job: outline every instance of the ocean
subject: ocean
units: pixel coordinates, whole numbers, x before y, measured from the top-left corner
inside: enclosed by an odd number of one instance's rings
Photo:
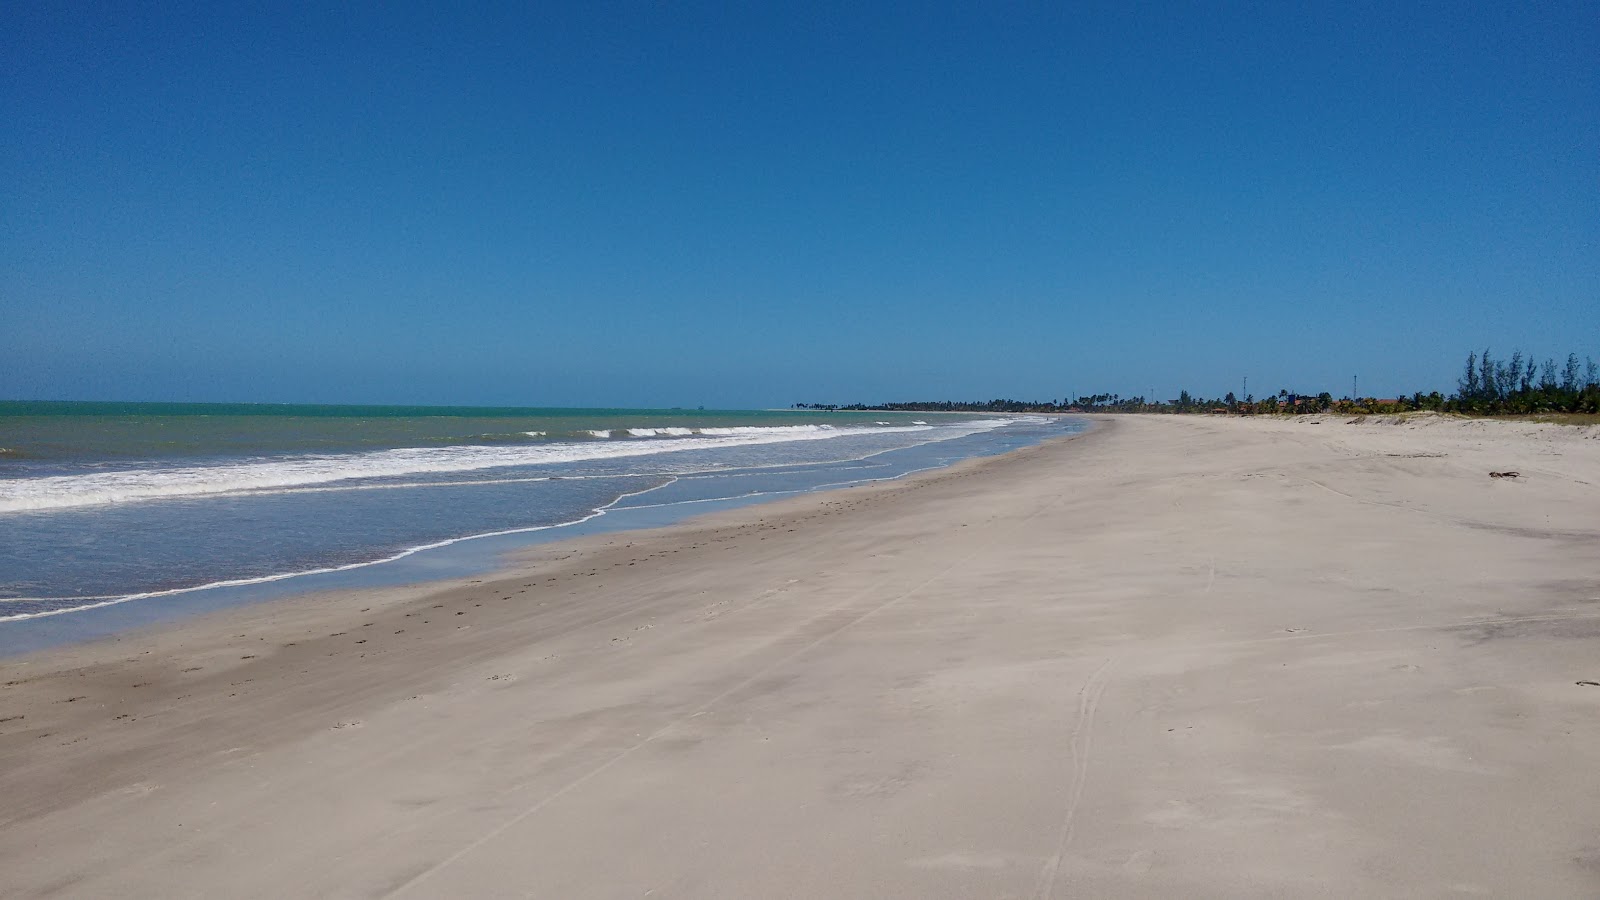
[[[549,539],[602,516],[657,509],[650,522],[672,521],[703,509],[897,477],[975,456],[999,453],[1079,429],[1079,423],[1054,417],[864,412],[468,408],[0,402],[0,624],[98,609],[137,600],[151,605],[201,592],[372,567],[484,537],[512,538],[511,545]]]

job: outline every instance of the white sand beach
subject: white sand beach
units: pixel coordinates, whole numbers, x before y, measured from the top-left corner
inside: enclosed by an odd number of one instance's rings
[[[492,579],[276,601],[0,664],[0,897],[631,897],[1600,897],[1600,433],[1592,428],[1438,419],[1402,423],[1133,416],[1097,419],[1092,433],[903,480],[754,506],[659,530],[548,544]]]

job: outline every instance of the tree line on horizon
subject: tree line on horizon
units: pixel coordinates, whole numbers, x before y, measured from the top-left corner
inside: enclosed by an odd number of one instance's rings
[[[1483,415],[1521,415],[1543,413],[1600,413],[1600,368],[1593,359],[1570,354],[1563,365],[1550,358],[1541,363],[1517,350],[1507,359],[1495,359],[1489,349],[1469,354],[1453,395],[1436,391],[1392,398],[1334,397],[1327,391],[1312,394],[1285,390],[1260,398],[1247,394],[1243,399],[1230,392],[1219,398],[1205,398],[1183,390],[1172,400],[1104,393],[1043,401],[997,399],[986,401],[929,401],[862,404],[795,403],[794,409],[830,411],[928,412],[1071,412],[1292,414],[1329,412],[1364,414],[1383,414],[1425,410]]]

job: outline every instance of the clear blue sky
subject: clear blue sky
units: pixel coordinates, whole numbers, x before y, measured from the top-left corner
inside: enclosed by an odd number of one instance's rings
[[[1252,389],[1348,390],[1354,372],[1370,394],[1449,386],[1469,348],[1600,354],[1600,3],[1384,3],[839,5],[576,3],[524,13],[487,8],[357,12],[252,4],[6,4],[0,26],[0,395],[8,398],[749,406],[919,398],[1059,397],[1078,391],[1224,393],[1248,373]]]

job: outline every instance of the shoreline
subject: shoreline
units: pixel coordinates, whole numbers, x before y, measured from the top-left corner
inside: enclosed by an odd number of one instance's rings
[[[109,636],[121,631],[256,602],[272,602],[302,594],[372,587],[395,587],[441,579],[434,569],[443,568],[464,576],[490,574],[500,565],[499,558],[527,547],[586,536],[661,527],[706,514],[706,510],[729,509],[780,501],[788,497],[906,478],[920,472],[945,468],[948,464],[916,468],[893,475],[842,481],[789,490],[651,504],[618,504],[676,483],[677,476],[647,489],[627,492],[573,520],[461,535],[401,549],[373,559],[300,570],[216,581],[203,584],[81,599],[94,601],[77,606],[0,616],[0,659],[51,647]],[[942,443],[932,440],[836,461],[832,465],[869,460],[888,453],[904,452]],[[747,467],[752,470],[793,468],[793,464]],[[993,451],[980,451],[967,458],[985,458],[995,455]],[[146,605],[149,600],[162,600],[160,609]],[[39,621],[69,616],[57,624]],[[408,563],[409,574],[394,563]],[[434,558],[412,560],[423,553]]]
[[[148,599],[183,598],[193,602],[172,610],[152,609],[145,615],[134,615],[102,632],[45,639],[40,646],[29,646],[29,640],[0,640],[0,666],[32,663],[36,657],[148,637],[194,625],[212,625],[221,632],[234,629],[233,620],[259,622],[258,609],[269,617],[276,610],[313,615],[326,604],[355,595],[381,604],[386,593],[430,594],[481,585],[486,590],[527,576],[526,560],[564,559],[614,545],[622,537],[626,546],[635,540],[670,538],[676,529],[737,527],[760,510],[783,514],[782,505],[896,485],[914,484],[922,479],[999,460],[1043,446],[1082,438],[1107,425],[1090,423],[1082,430],[997,454],[971,456],[950,464],[878,479],[801,490],[794,493],[688,501],[658,506],[615,507],[615,503],[644,491],[626,495],[575,522],[461,537],[404,551],[386,558],[325,569],[288,573],[240,582],[175,589],[124,598],[93,607],[70,609],[22,618],[0,619],[0,634],[8,627],[27,629],[32,623],[76,613],[87,615]],[[490,542],[497,538],[527,538],[533,534],[547,537],[487,551],[475,562],[441,564],[450,574],[440,577],[420,577],[420,572],[390,580],[379,577],[370,583],[328,587],[294,587],[298,580],[380,569],[388,564],[432,551]],[[234,588],[266,590],[259,597],[246,594],[211,604],[206,602]],[[650,511],[666,507],[683,513],[660,522]],[[583,532],[580,527],[609,517],[617,524]],[[726,526],[719,517],[730,517]]]
[[[1600,621],[1600,465],[1598,442],[1413,427],[1101,418],[1090,431],[896,481],[783,499],[652,530],[593,536],[531,547],[498,576],[261,604],[0,664],[0,860],[15,895],[638,896],[1222,896],[1470,894],[1592,897],[1600,882],[1593,832],[1600,803],[1600,690],[1592,652]]]

